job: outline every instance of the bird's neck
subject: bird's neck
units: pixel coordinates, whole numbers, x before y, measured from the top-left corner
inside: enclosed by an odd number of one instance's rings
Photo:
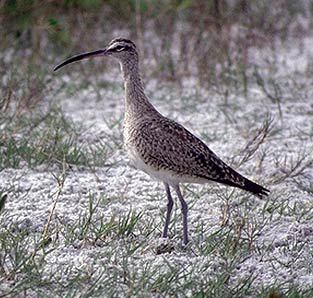
[[[134,62],[125,62],[121,63],[121,66],[124,79],[125,93],[125,117],[127,118],[129,117],[133,119],[138,117],[142,117],[147,116],[151,113],[156,112],[155,108],[151,104],[145,94],[143,84],[140,75],[139,71],[138,62],[136,61]]]

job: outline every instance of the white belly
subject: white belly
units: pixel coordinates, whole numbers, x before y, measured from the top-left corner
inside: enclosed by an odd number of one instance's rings
[[[176,185],[180,183],[207,183],[208,181],[207,179],[203,179],[189,176],[184,176],[178,175],[174,172],[170,170],[158,170],[155,168],[145,163],[141,157],[138,153],[135,148],[131,147],[129,147],[125,144],[126,149],[130,162],[131,166],[135,167],[135,168],[143,171],[156,180],[161,181],[167,183],[171,185]]]
[[[123,133],[124,141],[124,146],[126,150],[128,157],[129,157],[130,165],[137,169],[141,170],[156,180],[161,181],[167,183],[171,185],[176,185],[180,183],[206,183],[209,181],[206,179],[200,178],[187,175],[180,175],[176,173],[172,170],[161,169],[157,169],[145,163],[141,156],[138,152],[133,144],[131,136],[131,131],[132,127],[128,122],[128,125],[125,125]]]

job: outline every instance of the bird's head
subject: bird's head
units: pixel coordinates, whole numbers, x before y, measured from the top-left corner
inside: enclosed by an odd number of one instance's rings
[[[54,71],[55,71],[64,66],[73,62],[93,57],[106,56],[112,56],[118,59],[122,63],[126,62],[132,59],[136,59],[137,61],[138,56],[135,44],[130,40],[122,38],[116,38],[110,42],[106,48],[90,52],[83,53],[69,58],[59,64],[55,66]]]

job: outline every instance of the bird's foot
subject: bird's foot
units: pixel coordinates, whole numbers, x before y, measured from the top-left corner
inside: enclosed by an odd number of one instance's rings
[[[157,245],[156,250],[156,254],[172,253],[170,252],[174,251],[174,246],[172,242],[167,238],[160,238]]]

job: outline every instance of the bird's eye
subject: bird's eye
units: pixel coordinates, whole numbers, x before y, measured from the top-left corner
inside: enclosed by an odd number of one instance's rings
[[[119,46],[115,47],[115,49],[118,53],[119,52],[125,49],[126,48],[122,46]]]

